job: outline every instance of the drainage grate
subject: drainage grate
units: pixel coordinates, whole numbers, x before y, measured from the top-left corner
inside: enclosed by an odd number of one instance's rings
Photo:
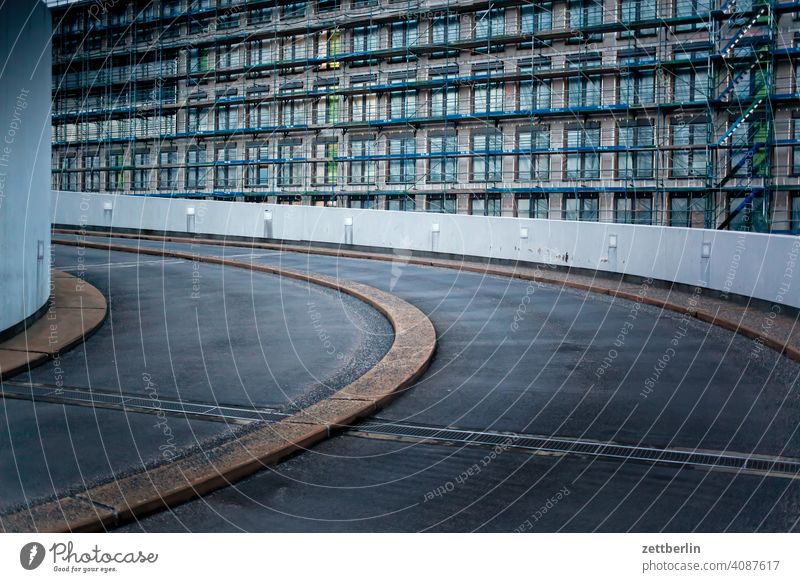
[[[490,446],[503,446],[514,449],[535,452],[548,452],[650,463],[740,470],[800,479],[800,463],[798,459],[731,452],[696,451],[638,446],[567,438],[538,436],[514,433],[463,430],[392,422],[373,418],[353,428],[353,432],[369,435],[378,435],[415,439],[428,442]]]
[[[638,446],[570,438],[490,431],[475,431],[391,421],[373,417],[349,429],[350,433],[365,436],[385,436],[418,440],[422,442],[477,446],[499,446],[532,452],[548,452],[627,461],[745,471],[780,477],[800,478],[800,459],[754,455],[732,452],[696,451]],[[275,410],[222,405],[206,402],[180,401],[165,399],[154,400],[140,395],[94,391],[77,388],[57,388],[51,385],[6,381],[0,390],[0,396],[36,401],[108,408],[125,411],[174,414],[224,422],[247,423],[258,421],[274,423],[289,415]]]
[[[154,399],[139,395],[73,388],[59,388],[52,385],[5,381],[0,390],[0,396],[34,401],[108,408],[126,411],[173,414],[226,422],[248,422],[261,421],[272,422],[284,419],[287,415],[276,410],[220,405],[206,402],[178,401],[164,398]]]

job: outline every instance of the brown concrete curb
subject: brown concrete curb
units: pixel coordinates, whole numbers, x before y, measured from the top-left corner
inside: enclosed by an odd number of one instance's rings
[[[107,305],[105,297],[93,286],[81,279],[61,271],[52,271],[50,303],[44,314],[32,323],[22,332],[0,343],[0,381],[39,365],[84,341],[103,323],[107,314]]]
[[[743,323],[744,310],[753,308],[740,306],[743,311],[738,321],[714,312],[664,299],[643,296],[620,289],[595,283],[587,284],[563,278],[537,275],[519,271],[512,267],[506,267],[446,259],[412,257],[404,257],[404,263],[416,265],[453,269],[489,275],[502,276],[572,288],[645,303],[649,305],[687,315],[738,334],[760,343],[795,361],[800,362],[800,343],[796,346],[789,344],[789,338],[783,340],[768,333],[766,329],[761,330]],[[139,235],[90,231],[81,233],[87,236],[141,239],[158,241],[219,246],[229,246],[352,258],[391,261],[397,259],[389,254],[286,244],[233,241],[174,236]],[[790,337],[794,332],[795,322],[785,316],[778,316],[789,319],[784,326],[790,329]],[[79,231],[65,229],[53,229],[56,233],[75,234]],[[764,317],[771,319],[771,315],[762,310]]]
[[[395,337],[389,350],[376,366],[334,395],[283,420],[177,460],[73,495],[42,503],[2,518],[3,525],[8,532],[55,532],[96,531],[185,501],[231,484],[326,438],[334,431],[372,413],[400,391],[410,386],[428,368],[436,347],[436,335],[432,323],[419,309],[391,294],[366,285],[274,267],[191,253],[91,242],[54,240],[53,243],[115,251],[179,258],[285,276],[334,289],[353,296],[369,304],[386,316],[394,329]]]

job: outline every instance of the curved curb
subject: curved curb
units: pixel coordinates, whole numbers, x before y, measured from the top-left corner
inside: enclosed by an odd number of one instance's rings
[[[99,290],[82,279],[61,271],[53,270],[51,277],[51,293],[48,307],[40,317],[20,333],[0,343],[0,381],[22,372],[27,371],[51,359],[57,358],[61,353],[83,342],[95,332],[105,320],[108,312],[106,299]]]
[[[743,323],[742,318],[738,320],[724,317],[718,313],[661,299],[653,298],[606,286],[582,283],[565,279],[521,272],[512,268],[494,267],[488,265],[447,259],[410,257],[404,257],[404,264],[452,269],[488,275],[508,277],[566,287],[644,303],[648,305],[672,311],[689,316],[738,334],[770,348],[793,361],[800,362],[800,346],[790,345],[789,340],[783,341],[768,334],[769,329],[758,329]],[[392,255],[379,253],[296,245],[288,245],[273,243],[232,241],[174,236],[136,235],[128,233],[90,232],[83,231],[79,233],[86,236],[142,239],[157,241],[274,250],[329,256],[387,261],[396,260]],[[79,231],[60,228],[53,231],[67,234],[78,234]],[[772,316],[768,312],[764,312],[764,317],[771,320]]]
[[[414,306],[391,294],[360,283],[342,282],[330,277],[216,257],[176,251],[80,241],[53,240],[53,243],[105,250],[178,258],[227,266],[283,276],[327,287],[353,296],[371,305],[387,318],[394,329],[395,337],[390,349],[376,365],[352,383],[327,398],[283,420],[172,462],[72,495],[39,504],[1,518],[6,532],[59,532],[98,531],[145,514],[179,504],[233,483],[312,445],[330,436],[331,432],[372,413],[419,378],[430,365],[436,346],[436,333],[428,317]]]

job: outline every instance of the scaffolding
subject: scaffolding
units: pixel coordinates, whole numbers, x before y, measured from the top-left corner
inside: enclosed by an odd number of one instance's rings
[[[793,60],[800,45],[794,14],[800,13],[800,2],[761,0],[558,0],[532,3],[521,0],[326,0],[315,2],[280,0],[145,0],[104,7],[82,2],[54,7],[54,188],[103,190],[126,194],[191,197],[622,222],[781,232],[800,232],[800,154],[800,137],[791,111],[800,98]]]

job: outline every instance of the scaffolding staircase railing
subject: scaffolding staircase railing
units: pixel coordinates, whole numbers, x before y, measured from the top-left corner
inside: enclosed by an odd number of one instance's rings
[[[710,197],[723,199],[721,208],[713,211],[713,224],[718,224],[717,229],[728,229],[743,212],[750,213],[757,199],[761,199],[761,208],[765,213],[770,169],[769,150],[772,130],[770,98],[773,92],[772,79],[772,58],[774,41],[773,18],[771,11],[771,0],[728,0],[721,9],[726,18],[717,30],[713,39],[717,48],[715,62],[719,64],[719,72],[725,79],[717,85],[713,100],[722,121],[716,122],[711,115],[710,149],[714,152],[713,163],[709,169]],[[727,201],[728,196],[738,204],[731,208]],[[716,204],[709,203],[709,207],[715,208]]]

